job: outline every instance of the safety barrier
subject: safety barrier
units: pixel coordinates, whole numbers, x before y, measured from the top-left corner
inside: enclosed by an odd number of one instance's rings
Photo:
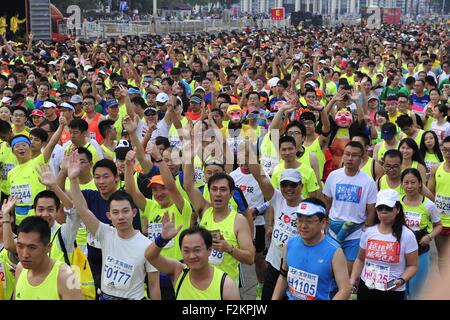
[[[90,39],[98,37],[106,38],[107,37],[115,37],[129,35],[164,34],[173,33],[189,33],[212,32],[238,30],[242,30],[248,27],[252,28],[256,27],[254,21],[250,19],[235,19],[225,22],[220,19],[207,19],[203,20],[169,21],[161,21],[159,20],[153,21],[113,22],[107,21],[83,22],[79,35],[81,38]],[[290,26],[290,19],[277,21],[269,19],[265,19],[256,21],[258,27],[263,28],[270,29],[274,27],[282,28],[286,26]]]

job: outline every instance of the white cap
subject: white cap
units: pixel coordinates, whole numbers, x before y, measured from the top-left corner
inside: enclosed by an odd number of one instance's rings
[[[380,191],[379,191],[377,195],[376,206],[377,207],[380,205],[385,205],[391,208],[395,207],[395,205],[400,199],[399,193],[395,190],[391,189],[384,189]]]
[[[200,86],[199,86],[195,88],[194,92],[200,90],[204,92],[205,94],[206,92],[206,91],[204,87]]]
[[[161,92],[157,94],[156,98],[156,102],[165,103],[169,100],[169,96],[165,93],[163,92]]]
[[[326,215],[326,209],[323,207],[319,205],[309,202],[301,202],[296,213],[298,215],[308,216],[312,216],[317,214]]]
[[[42,106],[44,108],[56,108],[56,104],[50,101],[45,101]]]
[[[299,171],[299,170],[290,168],[292,169],[286,169],[282,172],[280,180],[280,183],[284,181],[289,181],[295,183],[303,182],[302,181],[302,177]]]
[[[72,82],[69,82],[65,84],[65,86],[73,89],[78,89],[78,86]]]
[[[274,78],[269,79],[267,83],[269,86],[270,87],[275,87],[278,83],[281,80],[277,77],[272,77]]]
[[[61,108],[68,109],[72,111],[75,111],[75,109],[72,104],[65,102],[62,103],[58,106]]]
[[[307,85],[308,84],[314,88],[316,88],[316,83],[315,82],[310,80],[311,81],[308,81],[304,84]]]

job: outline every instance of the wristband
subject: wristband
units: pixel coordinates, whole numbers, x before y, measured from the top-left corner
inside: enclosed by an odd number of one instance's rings
[[[426,235],[429,237],[430,241],[434,240],[433,239],[433,237],[429,234]]]
[[[400,277],[396,280],[401,280],[402,281],[402,285],[403,285],[407,282],[406,281],[404,278]]]
[[[155,161],[155,163],[159,163],[162,162],[163,159],[162,158],[160,159]]]
[[[158,235],[155,239],[154,243],[160,248],[164,248],[169,242],[171,240],[164,240],[161,235]]]
[[[11,223],[11,221],[2,221],[3,224],[7,223]]]

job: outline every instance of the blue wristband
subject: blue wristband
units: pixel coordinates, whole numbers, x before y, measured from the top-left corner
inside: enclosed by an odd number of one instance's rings
[[[169,242],[170,240],[168,241],[163,239],[161,235],[158,235],[155,239],[154,243],[160,248],[164,248]]]

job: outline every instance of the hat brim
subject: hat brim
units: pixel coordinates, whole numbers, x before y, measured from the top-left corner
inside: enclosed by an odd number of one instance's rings
[[[285,181],[289,181],[295,183],[301,183],[302,181],[303,180],[296,179],[293,177],[287,177],[283,178],[281,181],[280,179],[280,184]]]
[[[378,206],[383,205],[387,206],[391,208],[394,208],[396,204],[396,201],[393,200],[383,199],[377,202],[376,203],[375,207],[377,208]]]

